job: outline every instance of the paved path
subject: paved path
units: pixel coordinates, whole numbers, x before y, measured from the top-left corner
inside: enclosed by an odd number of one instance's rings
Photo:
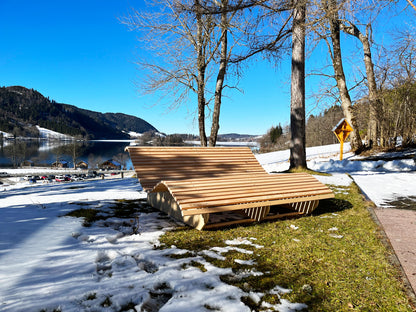
[[[416,294],[416,211],[410,210],[387,208],[375,208],[374,211],[390,242],[414,291]]]
[[[352,173],[351,176],[368,198],[378,207],[373,209],[375,217],[377,218],[381,227],[384,231],[387,239],[390,243],[409,283],[405,281],[407,291],[414,305],[416,305],[416,187],[415,183],[416,179],[416,172],[365,172],[365,174],[356,173]]]

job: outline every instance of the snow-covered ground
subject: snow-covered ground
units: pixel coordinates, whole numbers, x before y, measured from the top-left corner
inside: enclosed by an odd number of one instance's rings
[[[255,142],[239,141],[241,142],[235,141],[231,142],[225,141],[217,141],[216,144],[216,146],[223,146],[221,147],[230,146],[228,147],[237,146],[246,146],[250,147],[257,148],[259,147],[259,143],[254,141]],[[185,143],[189,145],[200,146],[202,142],[198,141],[185,141]]]
[[[239,299],[248,295],[255,299],[263,294],[246,294],[240,289],[221,282],[219,275],[231,273],[231,269],[220,269],[205,261],[202,255],[174,260],[167,255],[185,253],[174,246],[162,250],[156,249],[160,235],[177,225],[174,221],[160,217],[159,213],[141,213],[139,217],[139,235],[133,232],[137,221],[112,218],[94,223],[91,227],[83,227],[81,218],[63,217],[67,212],[84,207],[98,208],[102,211],[108,211],[116,199],[140,199],[146,197],[136,179],[126,178],[82,182],[29,185],[23,182],[8,186],[1,185],[0,193],[0,311],[118,311],[130,304],[138,310],[155,309],[160,304],[160,311],[205,311],[207,306],[217,308],[222,311],[250,311]],[[316,176],[324,183],[339,185],[348,185],[354,180],[378,206],[382,206],[392,199],[402,196],[416,196],[416,166],[413,159],[387,162],[375,161],[353,161],[353,154],[346,153],[344,161],[337,161],[339,145],[308,149],[309,168],[319,171],[331,172],[333,176]],[[289,151],[256,155],[268,172],[288,170]],[[237,241],[227,241],[228,248],[215,248],[205,251],[212,257],[221,258],[224,251],[237,248],[243,252],[248,245],[260,248],[251,237]],[[282,299],[281,304],[267,306],[272,311],[295,311],[306,307],[301,303],[291,303]],[[184,264],[197,261],[205,265],[206,273],[192,266],[184,268]],[[288,291],[276,285],[270,292],[284,293]],[[263,273],[248,270],[248,274],[261,274]]]
[[[344,147],[343,161],[339,161],[339,144],[308,148],[307,151],[308,167],[315,171],[331,173],[333,177],[316,176],[321,182],[329,184],[336,178],[348,180],[347,173],[359,186],[365,195],[373,201],[378,207],[388,207],[388,202],[400,197],[416,196],[416,158],[404,159],[388,161],[380,160],[376,161],[366,160],[362,160],[350,152],[350,146],[348,142]],[[275,152],[255,155],[258,160],[268,172],[281,172],[289,169],[289,158],[290,154],[289,150]]]

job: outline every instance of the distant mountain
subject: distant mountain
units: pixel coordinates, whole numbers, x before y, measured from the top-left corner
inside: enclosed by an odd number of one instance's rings
[[[230,133],[228,134],[219,134],[218,137],[218,141],[252,141],[258,139],[259,135],[238,134],[236,133]]]
[[[143,133],[149,131],[157,131],[157,129],[143,119],[129,115],[118,113],[101,113],[83,109],[71,105],[58,103],[45,97],[35,90],[19,86],[0,87],[0,131],[8,133],[12,133],[17,136],[34,137],[39,137],[39,131],[36,125],[64,134],[72,136],[79,136],[88,139],[126,139],[130,138],[127,132],[132,132]]]

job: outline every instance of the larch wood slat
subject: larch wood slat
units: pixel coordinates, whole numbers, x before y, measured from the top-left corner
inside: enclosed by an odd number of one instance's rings
[[[192,185],[193,187],[198,186],[202,187],[206,184],[211,186],[213,183],[222,184],[226,184],[230,182],[251,184],[260,183],[267,181],[267,182],[280,183],[278,182],[286,183],[309,182],[318,182],[315,178],[305,175],[287,178],[278,176],[271,176],[267,174],[254,174],[234,175],[230,175],[225,177],[207,178],[202,179],[198,178],[194,179],[190,179],[182,181],[175,181],[181,186]],[[175,180],[171,180],[172,182]]]
[[[225,174],[258,173],[266,173],[262,167],[253,156],[249,148],[213,148],[187,147],[163,147],[159,148],[139,147],[128,147],[127,149],[131,156],[138,178],[144,189],[149,190],[162,180],[182,180],[191,178],[224,176]]]
[[[218,223],[208,224],[203,228],[205,229],[214,229],[231,225],[246,224],[252,223],[256,221],[255,219],[240,219],[242,220],[237,220],[221,222]]]
[[[307,197],[307,198],[320,195],[325,195],[329,193],[325,190],[321,191],[309,191],[307,195],[303,193],[292,193],[289,195],[285,194],[277,195],[266,195],[244,196],[243,198],[239,197],[228,197],[227,199],[219,200],[205,200],[198,202],[181,204],[178,200],[182,209],[183,210],[197,208],[210,207],[237,204],[242,204],[246,202],[269,201],[275,201],[281,199],[297,199]]]
[[[169,195],[185,220],[199,220],[197,226],[195,221],[189,221],[199,229],[204,226],[200,220],[208,220],[208,214],[238,210],[242,212],[247,219],[220,223],[227,224],[242,223],[267,219],[270,206],[275,205],[286,205],[295,211],[293,215],[310,213],[316,207],[318,200],[335,197],[330,189],[315,178],[305,173],[283,174],[268,174],[258,162],[249,148],[245,147],[217,147],[213,148],[193,147],[127,147],[140,182],[145,190],[150,191],[151,201],[157,205],[158,201],[152,194],[165,193],[162,197],[169,201]]]
[[[229,189],[237,188],[241,187],[245,189],[256,188],[260,187],[265,188],[280,188],[278,189],[293,187],[291,188],[296,188],[298,186],[305,186],[318,187],[323,185],[317,181],[298,181],[294,182],[288,181],[289,182],[281,181],[275,181],[264,179],[264,181],[261,180],[253,182],[247,182],[246,180],[233,182],[232,180],[227,180],[221,183],[216,182],[214,183],[205,182],[204,184],[183,184],[178,181],[168,181],[171,186],[172,190],[179,191],[181,192],[181,194],[193,193],[197,190],[202,191],[206,194],[217,191],[218,190],[226,192]]]
[[[266,205],[274,206],[277,205],[284,205],[292,203],[295,199],[291,198],[289,199],[269,200],[267,201],[253,202],[241,204],[233,204],[229,205],[200,208],[194,209],[182,210],[183,215],[189,216],[192,215],[196,215],[210,213],[214,213],[226,211],[240,210],[248,208],[255,208],[262,207]],[[297,202],[306,201],[328,199],[327,194],[322,196],[316,196],[310,197],[296,198]]]
[[[301,191],[297,192],[274,194],[272,190],[268,192],[246,193],[240,193],[233,195],[228,196],[226,195],[215,197],[206,197],[200,198],[184,199],[179,196],[175,197],[180,205],[182,209],[188,209],[188,207],[210,206],[225,205],[223,204],[235,203],[237,204],[249,201],[266,200],[274,200],[282,198],[291,198],[308,197],[316,195],[320,195],[328,193],[326,190],[315,190],[309,189],[307,195]]]
[[[278,195],[279,194],[286,194],[312,191],[317,190],[328,190],[326,186],[312,185],[298,185],[297,183],[296,187],[290,186],[282,186],[278,189],[272,189],[268,188],[260,189],[261,185],[254,187],[235,188],[232,186],[229,188],[224,188],[223,192],[220,190],[212,191],[214,192],[203,191],[204,199],[209,199],[213,197],[218,199],[218,195],[222,195],[228,197],[228,195],[253,194],[261,194],[270,193]],[[170,187],[169,189],[174,192],[180,194],[180,198],[185,201],[188,200],[193,200],[202,196],[195,193],[190,195],[189,192],[184,194],[182,190],[175,189],[174,187]],[[196,189],[196,192],[201,192],[201,189]]]
[[[165,182],[170,185],[170,189],[172,192],[179,193],[182,199],[186,200],[187,197],[194,198],[197,192],[203,192],[205,197],[230,194],[249,193],[254,191],[257,192],[266,192],[271,191],[276,194],[279,193],[284,193],[303,190],[307,191],[309,189],[317,190],[321,189],[330,191],[329,189],[317,180],[304,182],[300,179],[295,183],[288,183],[280,180],[276,181],[269,181],[266,178],[264,183],[259,182],[253,183],[242,182],[236,183],[229,181],[223,185],[219,186],[217,184],[219,183],[204,184],[203,188],[194,183],[186,185],[184,185],[179,181],[171,181]]]
[[[224,194],[228,192],[234,192],[235,188],[242,187],[242,190],[250,191],[252,189],[258,189],[259,187],[268,188],[279,188],[279,191],[288,191],[302,187],[309,187],[316,188],[322,187],[322,185],[316,183],[306,182],[299,182],[293,185],[289,185],[282,182],[277,183],[271,182],[265,182],[264,184],[260,183],[252,183],[245,185],[241,183],[229,185],[220,185],[222,186],[214,185],[205,185],[204,187],[192,186],[179,186],[175,185],[170,188],[174,191],[180,191],[181,195],[185,195],[194,194],[195,190],[202,191],[206,194],[216,193],[220,192]]]

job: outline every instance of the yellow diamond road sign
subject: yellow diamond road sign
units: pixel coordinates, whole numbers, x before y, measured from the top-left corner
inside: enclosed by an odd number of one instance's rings
[[[353,129],[350,124],[349,124],[345,118],[344,118],[340,120],[340,121],[332,130],[338,139],[341,144],[340,159],[341,160],[342,160],[343,154],[343,145],[344,141],[348,138],[349,134],[353,131]]]
[[[340,120],[340,121],[332,130],[340,142],[344,142],[348,137],[349,135],[353,130],[353,129],[350,125],[345,118],[344,118]]]

